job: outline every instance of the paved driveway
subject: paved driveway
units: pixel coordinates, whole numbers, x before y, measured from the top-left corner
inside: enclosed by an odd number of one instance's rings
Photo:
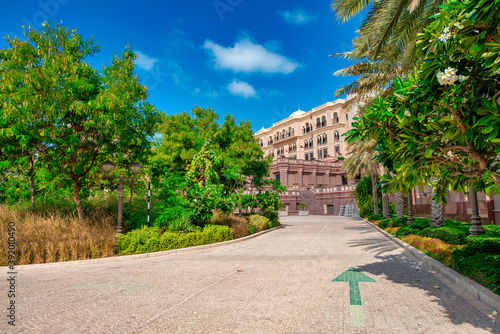
[[[35,269],[18,269],[18,325],[15,332],[22,333],[385,333],[500,333],[499,326],[416,263],[397,246],[361,220],[340,217],[310,216],[281,218],[286,227],[243,242],[215,248],[152,258]],[[13,331],[2,314],[1,333]]]

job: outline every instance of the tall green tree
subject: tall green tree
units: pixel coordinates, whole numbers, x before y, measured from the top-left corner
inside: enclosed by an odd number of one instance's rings
[[[432,177],[438,177],[434,188],[435,198],[445,199],[447,188],[466,193],[471,182],[475,188],[490,194],[500,193],[500,172],[498,161],[500,150],[500,73],[500,1],[463,0],[459,1],[450,0],[442,7],[442,11],[420,36],[418,45],[421,50],[418,55],[421,62],[415,73],[404,79],[396,79],[393,84],[394,95],[386,98],[377,98],[361,119],[354,125],[356,129],[349,134],[349,140],[360,139],[368,133],[378,141],[380,152],[377,159],[385,165],[394,167],[398,172],[392,179],[386,181],[385,188],[393,190],[402,189],[408,185],[414,186],[428,183]]]
[[[52,173],[66,175],[72,182],[74,199],[79,218],[83,219],[83,210],[80,193],[88,184],[92,173],[96,172],[99,164],[109,158],[124,162],[139,161],[145,162],[150,153],[150,138],[154,135],[158,113],[152,105],[146,102],[147,88],[139,83],[138,79],[133,73],[135,55],[130,47],[112,59],[110,64],[99,71],[90,66],[86,59],[100,51],[100,47],[91,39],[86,40],[74,29],[70,31],[60,24],[51,24],[46,22],[41,30],[30,28],[24,30],[26,40],[8,39],[9,48],[0,50],[0,103],[2,107],[2,115],[7,121],[0,135],[18,139],[17,147],[22,148],[27,139],[20,135],[19,128],[25,124],[33,128],[29,131],[34,137],[33,144],[27,148],[36,150],[36,154]]]

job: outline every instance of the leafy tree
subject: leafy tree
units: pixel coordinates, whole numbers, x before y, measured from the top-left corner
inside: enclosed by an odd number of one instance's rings
[[[395,190],[428,183],[431,177],[438,177],[434,188],[435,198],[445,199],[447,184],[455,191],[466,192],[470,182],[478,190],[491,194],[499,194],[500,168],[497,161],[500,150],[500,115],[499,111],[500,81],[500,35],[499,31],[500,15],[500,1],[461,0],[457,1],[449,0],[420,37],[418,43],[420,64],[413,74],[404,79],[396,79],[393,84],[394,95],[386,98],[377,98],[362,118],[354,124],[355,129],[349,133],[348,140],[359,140],[368,134],[378,141],[380,153],[377,160],[398,171],[392,179],[386,179],[385,189]]]
[[[1,111],[5,121],[0,136],[5,140],[18,139],[12,150],[2,150],[12,161],[12,156],[23,149],[40,159],[54,175],[62,173],[72,181],[73,195],[79,217],[84,218],[80,192],[88,185],[93,173],[97,172],[99,164],[111,156],[120,162],[145,161],[150,152],[150,138],[154,133],[158,114],[154,107],[145,101],[147,94],[147,88],[139,84],[137,77],[133,75],[133,61],[136,57],[129,46],[123,53],[113,58],[110,65],[104,67],[101,73],[87,64],[86,59],[99,52],[100,48],[92,39],[84,40],[75,29],[71,31],[61,25],[45,23],[41,30],[29,28],[24,31],[26,41],[8,38],[9,48],[0,50],[0,73],[1,77],[0,96]],[[26,132],[19,128],[26,123],[30,130]]]

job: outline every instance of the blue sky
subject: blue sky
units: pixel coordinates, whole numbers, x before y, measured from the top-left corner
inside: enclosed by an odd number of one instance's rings
[[[352,78],[333,77],[333,72],[350,64],[342,59],[328,57],[332,53],[351,50],[351,41],[362,20],[362,15],[347,23],[338,23],[330,7],[331,1],[320,0],[309,2],[293,0],[285,1],[245,0],[123,1],[65,0],[40,0],[36,1],[3,1],[0,16],[0,35],[22,36],[22,25],[40,28],[45,19],[76,29],[85,38],[93,37],[102,47],[102,52],[88,61],[98,68],[109,63],[112,56],[122,52],[128,43],[139,56],[136,62],[136,71],[142,83],[147,84],[150,94],[148,100],[160,110],[168,114],[190,111],[193,106],[211,107],[222,117],[227,113],[233,114],[237,120],[251,120],[253,129],[258,130],[284,118],[299,108],[308,110],[335,99],[334,93],[337,88],[350,82]],[[8,47],[3,40],[0,48]]]

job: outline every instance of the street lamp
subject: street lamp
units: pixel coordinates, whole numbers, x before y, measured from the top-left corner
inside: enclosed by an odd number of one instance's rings
[[[118,190],[119,194],[118,211],[118,217],[117,228],[116,233],[117,235],[122,234],[122,220],[123,202],[123,198],[124,180],[128,179],[133,180],[135,176],[140,173],[143,167],[140,164],[136,163],[130,165],[129,168],[133,175],[132,177],[124,177],[122,172],[120,176],[110,176],[109,174],[116,166],[116,164],[108,160],[101,165],[101,167],[106,174],[107,177],[112,178],[119,179],[119,185]]]

